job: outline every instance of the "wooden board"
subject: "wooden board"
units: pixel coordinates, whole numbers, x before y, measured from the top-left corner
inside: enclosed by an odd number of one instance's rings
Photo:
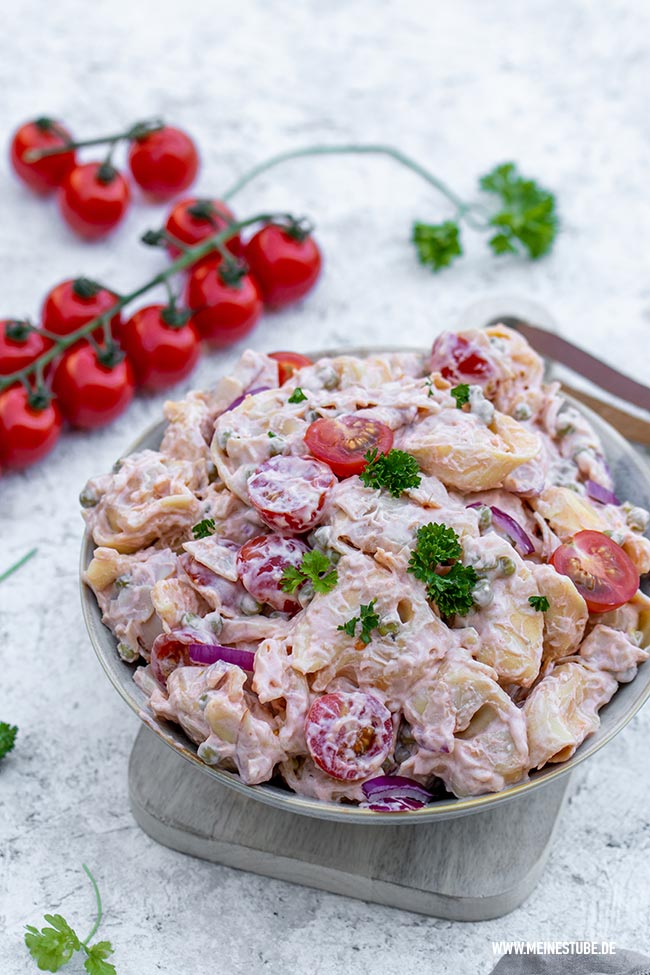
[[[476,921],[502,916],[520,905],[533,890],[542,873],[570,779],[567,775],[524,797],[477,814],[432,824],[363,826],[323,821],[277,810],[228,789],[171,750],[144,726],[138,733],[129,764],[129,786],[132,810],[137,823],[155,840],[178,851],[243,870],[344,895],[446,919]]]

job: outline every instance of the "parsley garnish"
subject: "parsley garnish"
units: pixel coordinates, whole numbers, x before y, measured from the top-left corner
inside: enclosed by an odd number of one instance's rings
[[[528,598],[529,603],[537,612],[546,612],[550,607],[549,599],[542,595],[535,595]]]
[[[267,434],[268,438],[272,439],[273,438],[277,438],[277,434],[272,431],[268,431]]]
[[[361,642],[367,645],[371,640],[371,631],[378,626],[380,622],[380,617],[373,611],[377,600],[372,600],[369,604],[360,606],[359,617],[354,617],[337,627],[338,631],[343,631],[353,638],[355,637],[357,624],[361,622],[361,630],[359,638]]]
[[[97,883],[85,863],[83,868],[91,882],[95,893],[97,908],[97,916],[91,931],[85,940],[81,941],[76,933],[61,914],[45,914],[44,919],[48,924],[40,930],[30,925],[26,925],[25,943],[41,971],[56,972],[69,961],[76,952],[83,951],[85,955],[84,967],[88,975],[116,975],[115,966],[106,960],[114,951],[110,941],[100,941],[89,947],[88,943],[98,930],[102,917],[102,905]]]
[[[0,760],[11,751],[14,747],[16,737],[18,732],[18,728],[5,722],[0,722]]]
[[[451,389],[451,394],[456,401],[456,405],[459,410],[463,405],[469,403],[470,388],[468,384],[460,384]]]
[[[433,387],[433,382],[431,377],[427,377],[425,381],[425,385],[426,385],[428,389],[427,396],[430,397],[434,397],[435,395]]]
[[[216,527],[215,522],[213,519],[208,518],[201,521],[192,527],[192,531],[195,540],[206,538],[210,536],[214,533]]]
[[[300,387],[296,387],[296,388],[288,399],[288,402],[294,404],[298,404],[306,400],[307,398],[303,391]]]
[[[378,489],[385,488],[394,497],[399,497],[405,490],[418,487],[421,482],[421,474],[417,461],[412,455],[400,450],[392,449],[386,454],[379,454],[375,448],[365,453],[366,466],[359,476],[366,487],[372,487]]]
[[[483,190],[500,197],[501,209],[490,218],[490,224],[499,231],[490,238],[489,244],[496,254],[526,252],[531,259],[537,259],[550,251],[556,237],[558,226],[554,195],[536,182],[522,177],[513,161],[496,166],[491,172],[481,178],[480,185]]]
[[[408,571],[425,584],[428,598],[435,603],[443,616],[468,613],[473,604],[472,591],[478,579],[473,566],[465,566],[459,561],[462,551],[460,541],[455,531],[450,527],[437,523],[430,523],[418,529],[416,547],[409,562]],[[446,569],[444,574],[438,572],[442,568]]]
[[[412,233],[412,240],[415,245],[420,263],[431,268],[436,271],[450,265],[454,259],[463,254],[460,238],[460,229],[458,224],[452,221],[446,221],[440,224],[427,224],[419,222],[414,223]]]
[[[288,566],[284,569],[281,582],[281,590],[292,594],[306,582],[311,582],[315,593],[327,593],[335,587],[338,581],[338,574],[328,557],[318,550],[314,550],[304,555],[299,567]]]

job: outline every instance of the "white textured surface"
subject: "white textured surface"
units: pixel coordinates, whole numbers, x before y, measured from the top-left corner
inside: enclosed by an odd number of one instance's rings
[[[24,0],[0,61],[2,137],[23,118],[47,111],[62,115],[77,132],[94,133],[148,114],[163,113],[196,134],[204,153],[200,191],[217,193],[248,165],[278,150],[314,141],[394,141],[469,194],[478,173],[508,157],[557,190],[565,229],[551,258],[534,266],[490,259],[481,243],[469,241],[467,259],[438,278],[419,268],[406,238],[412,217],[440,219],[447,211],[427,188],[386,161],[296,161],[247,190],[236,205],[240,214],[270,205],[312,214],[328,261],[324,280],[305,306],[264,320],[252,343],[266,349],[377,340],[423,342],[477,299],[509,291],[548,305],[566,332],[644,381],[650,380],[647,347],[650,300],[647,263],[650,205],[647,189],[649,14],[636,0],[614,0],[605,6],[585,2],[495,0],[400,4],[375,0],[200,2],[79,3]],[[75,496],[89,475],[106,468],[140,429],[159,414],[162,398],[139,400],[117,424],[96,435],[69,435],[40,469],[0,482],[1,567],[37,543],[39,556],[0,589],[1,717],[21,726],[17,748],[0,769],[0,972],[15,975],[35,970],[21,942],[23,924],[58,909],[84,930],[92,917],[92,899],[79,865],[85,860],[98,875],[107,910],[102,934],[115,942],[118,975],[208,972],[364,973],[374,967],[396,973],[487,973],[492,965],[491,939],[605,938],[648,951],[647,919],[650,912],[650,784],[648,780],[648,709],[578,777],[546,875],[530,902],[506,919],[471,926],[441,922],[273,882],[184,858],[154,845],[133,825],[126,800],[126,763],[137,722],[107,685],[90,650],[80,617],[76,563],[81,527]],[[64,277],[84,272],[123,289],[146,278],[162,257],[135,244],[140,231],[156,223],[160,212],[137,205],[111,243],[92,247],[75,241],[60,225],[53,205],[32,198],[11,180],[3,159],[0,172],[2,314],[35,314],[45,288]],[[205,384],[234,354],[205,358],[194,381]]]

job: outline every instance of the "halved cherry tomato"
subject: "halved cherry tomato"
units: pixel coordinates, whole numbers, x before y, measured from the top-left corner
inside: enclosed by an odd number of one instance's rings
[[[134,374],[129,360],[125,357],[113,365],[105,365],[99,360],[96,351],[88,344],[78,344],[66,352],[54,372],[52,387],[65,418],[74,426],[83,429],[94,429],[110,423],[125,410],[133,398],[135,386]]]
[[[303,298],[314,286],[320,274],[322,263],[321,253],[312,235],[298,237],[282,227],[270,224],[257,232],[247,243],[245,249],[245,258],[260,287],[266,304],[274,308],[280,308]]]
[[[318,519],[328,491],[336,484],[336,480],[329,468],[313,459],[280,454],[262,463],[248,480],[247,484],[250,501],[267,525],[282,532],[301,533],[313,527]]]
[[[40,460],[52,450],[61,433],[62,420],[60,411],[55,401],[46,402],[41,406],[28,392],[21,383],[0,392],[0,468],[23,469]]]
[[[104,163],[91,162],[86,164],[78,165],[71,169],[60,188],[58,198],[59,205],[63,218],[73,231],[87,240],[95,240],[105,237],[121,222],[130,204],[130,190],[126,179],[115,167]]]
[[[483,354],[482,350],[463,336],[448,332],[443,332],[436,339],[433,345],[430,363],[431,372],[440,372],[442,376],[451,381],[462,382],[468,381],[478,384],[493,377],[493,367]]]
[[[162,390],[180,381],[190,374],[200,357],[200,339],[193,323],[185,320],[179,311],[160,304],[147,306],[138,310],[122,328],[120,342],[133,367],[138,385],[148,390]]]
[[[346,414],[333,418],[319,418],[307,428],[304,439],[312,455],[318,459],[325,462],[338,477],[343,478],[361,473],[367,465],[366,454],[375,448],[379,454],[386,454],[391,450],[393,443],[393,432],[387,425],[377,420],[352,414]]]
[[[279,385],[282,385],[300,369],[313,364],[309,358],[301,354],[293,352],[271,352],[268,357],[278,361],[278,367]]]
[[[193,268],[187,284],[186,299],[188,307],[193,310],[193,321],[202,339],[219,348],[227,347],[248,335],[256,325],[263,311],[263,303],[257,283],[250,275],[244,273],[232,284],[222,277],[220,256],[200,263]]]
[[[9,375],[14,372],[22,369],[34,362],[41,354],[51,347],[52,342],[37,332],[26,322],[14,320],[2,320],[0,324],[0,375]]]
[[[630,600],[638,590],[640,583],[639,573],[632,561],[623,549],[604,533],[585,529],[575,534],[570,541],[559,546],[552,555],[550,561],[558,572],[569,577],[585,600],[591,613],[601,613],[616,609]]]
[[[280,589],[284,570],[290,566],[298,567],[309,548],[300,540],[273,534],[251,539],[242,546],[237,557],[237,567],[242,582],[247,591],[259,602],[268,604],[278,611],[290,613],[296,612],[301,608],[298,599]]]
[[[155,199],[164,200],[187,189],[195,180],[199,166],[199,156],[193,140],[183,131],[171,126],[165,126],[131,142],[128,158],[129,166],[135,180],[145,192]]]
[[[162,687],[166,688],[168,676],[179,666],[189,666],[191,662],[189,652],[189,644],[202,642],[197,633],[189,630],[178,630],[159,634],[152,644],[150,665],[154,677]]]
[[[72,141],[71,135],[62,124],[49,118],[44,117],[22,125],[13,136],[10,149],[10,158],[13,169],[21,180],[35,192],[41,195],[47,195],[61,185],[76,162],[76,156],[74,150],[43,157],[37,160],[30,161],[24,157],[32,150],[51,149],[61,147]]]
[[[314,761],[328,775],[340,780],[353,780],[363,778],[380,768],[391,750],[393,739],[393,725],[390,711],[375,697],[360,691],[330,693],[317,698],[310,707],[305,724],[307,746]]]
[[[41,311],[41,320],[44,329],[58,335],[68,335],[107,311],[117,302],[119,296],[88,278],[81,277],[74,279],[68,279],[53,287],[46,296]],[[110,319],[112,332],[116,337],[120,332],[122,320],[119,311]],[[100,342],[103,335],[101,327],[92,333]]]
[[[187,198],[176,203],[170,212],[164,227],[169,234],[187,246],[193,246],[225,229],[229,222],[235,220],[235,216],[226,204],[218,200]],[[237,235],[230,239],[226,245],[233,254],[240,256],[242,252],[241,238]],[[177,257],[182,253],[180,249],[169,243],[168,250],[172,257]]]

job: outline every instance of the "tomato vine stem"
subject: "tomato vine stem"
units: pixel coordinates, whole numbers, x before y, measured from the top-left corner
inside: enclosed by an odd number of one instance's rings
[[[174,275],[191,267],[201,259],[219,248],[240,231],[256,223],[296,223],[295,218],[289,213],[261,213],[247,219],[233,222],[219,232],[187,250],[179,257],[165,268],[142,285],[127,294],[120,295],[113,305],[75,331],[63,336],[56,336],[56,343],[49,349],[27,366],[11,374],[0,377],[0,391],[18,382],[22,382],[38,370],[42,370],[64,351],[80,340],[90,335],[97,327],[101,327],[126,306],[158,285],[163,285]]]
[[[468,224],[476,229],[487,229],[488,221],[482,217],[482,209],[479,205],[467,203],[459,196],[442,180],[436,176],[415,160],[393,146],[380,144],[352,144],[316,145],[291,150],[275,155],[251,168],[220,196],[223,201],[228,202],[248,184],[263,173],[285,162],[304,157],[334,155],[376,155],[388,157],[413,172],[438,191],[456,207],[456,215],[458,219],[464,219]],[[481,217],[474,216],[473,211],[481,215]]]
[[[164,127],[164,122],[160,118],[156,118],[136,123],[126,130],[112,135],[95,137],[82,140],[67,140],[63,145],[54,147],[28,150],[24,155],[25,161],[29,163],[48,157],[82,148],[108,144],[113,148],[119,141],[133,141],[159,130]]]

